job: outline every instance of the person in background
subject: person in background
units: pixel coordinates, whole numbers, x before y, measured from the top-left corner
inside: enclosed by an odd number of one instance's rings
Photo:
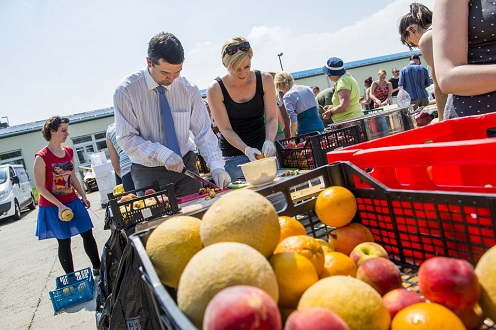
[[[276,91],[276,101],[284,123],[283,130],[286,139],[291,137],[290,124],[290,120],[289,115],[284,105],[283,98],[283,92],[281,91]]]
[[[283,101],[290,117],[291,124],[290,128],[292,137],[298,135],[314,132],[324,132],[324,126],[318,112],[316,100],[311,88],[307,86],[299,85],[294,84],[294,80],[291,74],[283,71],[276,74],[274,80],[275,88],[279,91],[283,91]]]
[[[416,109],[420,106],[427,106],[429,103],[428,94],[425,88],[431,85],[431,79],[430,81],[428,70],[424,67],[420,65],[421,63],[420,59],[418,55],[411,55],[409,64],[401,69],[400,73],[399,82],[399,86],[407,91],[411,98],[411,102],[414,106],[414,109]]]
[[[372,77],[368,77],[368,78],[364,80],[365,91],[364,95],[360,98],[361,100],[360,104],[361,104],[363,110],[369,110],[374,109],[374,102],[371,97],[370,92],[370,88],[372,85],[372,81],[373,83]]]
[[[396,99],[399,89],[398,85],[399,81],[399,75],[400,71],[396,68],[393,68],[392,71],[392,78],[389,79],[390,84],[391,82],[392,88],[392,104],[396,104]]]
[[[35,185],[40,195],[38,203],[39,207],[37,222],[36,235],[39,240],[56,238],[58,242],[58,256],[62,267],[66,274],[74,272],[74,266],[71,248],[71,236],[81,235],[85,251],[91,261],[94,275],[99,275],[100,259],[96,241],[92,232],[93,224],[86,208],[90,208],[90,203],[76,175],[73,149],[63,144],[68,136],[69,119],[53,116],[46,121],[42,129],[42,134],[49,144],[35,154],[34,169]],[[73,218],[69,221],[63,220],[62,213],[68,210],[73,212]],[[76,192],[80,195],[81,199],[77,197]]]
[[[276,134],[275,141],[279,141],[285,139],[286,137],[285,130],[284,132],[285,126],[285,121],[283,115],[283,109],[287,116],[287,112],[284,107],[281,108],[277,95],[276,96],[276,102],[279,109],[279,111],[277,111],[278,121],[277,133]],[[276,74],[276,72],[269,72],[270,75],[274,78]],[[264,119],[265,121],[265,116]]]
[[[126,153],[121,149],[117,143],[115,131],[115,123],[108,126],[106,133],[106,143],[109,153],[112,165],[115,171],[116,179],[117,184],[123,183],[124,191],[130,191],[135,189],[131,174],[131,167],[132,163]]]
[[[491,1],[474,0],[460,1],[437,0],[434,7],[432,36],[434,52],[434,61],[436,69],[436,76],[439,86],[444,93],[453,94],[453,107],[459,117],[495,112],[496,108],[496,49],[494,45],[496,40],[496,27],[494,17],[496,10],[496,4]],[[490,136],[496,136],[495,132],[491,131]]]
[[[381,69],[378,73],[378,79],[373,82],[370,88],[370,96],[374,101],[374,108],[377,108],[385,104],[392,104],[392,84],[388,81],[385,80],[387,75],[385,70]]]
[[[411,49],[418,47],[420,50],[429,67],[434,87],[434,92],[439,121],[441,121],[445,118],[455,117],[456,115],[450,106],[446,107],[448,95],[441,90],[437,81],[436,75],[436,71],[434,63],[432,33],[431,27],[432,25],[432,11],[427,7],[418,3],[412,3],[410,6],[410,11],[401,18],[399,25],[399,31],[401,38],[401,42],[406,45]]]
[[[317,97],[317,96],[320,92],[320,90],[319,86],[313,86],[312,89],[314,96]]]
[[[274,141],[276,135],[278,122],[276,96],[272,75],[251,68],[251,60],[253,56],[253,51],[250,44],[245,38],[235,37],[226,41],[221,50],[222,63],[227,69],[227,73],[215,79],[207,88],[207,96],[213,116],[221,132],[220,144],[226,165],[226,170],[233,180],[243,176],[241,168],[237,166],[257,159],[262,154],[266,157],[273,157],[276,152]]]
[[[360,94],[360,88],[356,80],[345,70],[343,61],[339,58],[335,57],[330,57],[323,68],[323,72],[334,84],[335,91],[332,99],[333,103],[332,106],[327,106],[323,109],[325,110],[322,116],[325,119],[332,118],[333,122],[337,122],[352,119],[363,115],[359,102]]]
[[[117,142],[129,157],[132,162],[131,173],[136,188],[140,189],[152,185],[156,179],[161,188],[172,182],[177,197],[195,193],[203,186],[200,182],[182,173],[184,168],[197,174],[196,155],[193,150],[195,144],[210,167],[213,180],[221,189],[231,181],[225,169],[217,139],[211,128],[211,121],[198,88],[180,75],[184,60],[184,50],[180,42],[172,33],[162,33],[156,35],[150,40],[148,48],[147,66],[123,79],[116,89],[114,96],[114,108]],[[190,132],[194,137],[194,141],[190,140]]]
[[[318,109],[319,115],[325,127],[326,127],[334,122],[329,118],[325,120],[322,116],[322,115],[324,111],[324,107],[330,105],[332,105],[332,99],[334,92],[334,87],[330,87],[323,90],[317,95],[316,100],[318,105]]]

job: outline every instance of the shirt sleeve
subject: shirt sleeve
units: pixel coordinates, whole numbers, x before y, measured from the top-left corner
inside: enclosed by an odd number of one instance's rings
[[[140,128],[133,108],[131,99],[124,89],[118,88],[114,95],[114,114],[116,126],[116,138],[119,145],[129,157],[132,162],[140,164],[144,161],[153,162],[159,162],[165,166],[166,159],[174,152],[159,143],[146,140],[140,136]]]
[[[224,163],[221,151],[218,144],[218,140],[211,128],[211,120],[200,93],[196,86],[190,86],[190,95],[192,102],[190,129],[194,136],[194,141],[198,148],[202,156],[208,164],[211,171],[220,168],[224,169]]]
[[[296,103],[296,100],[291,93],[287,92],[283,97],[283,102],[289,116],[291,124],[292,123],[297,123]]]
[[[398,83],[398,86],[404,87],[405,86],[404,81],[404,73],[403,68],[400,72]]]

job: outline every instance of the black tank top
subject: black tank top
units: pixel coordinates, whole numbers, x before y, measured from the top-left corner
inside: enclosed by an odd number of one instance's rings
[[[224,102],[232,129],[241,139],[246,144],[251,147],[261,150],[265,139],[264,108],[264,96],[261,73],[260,71],[256,70],[256,92],[254,97],[249,101],[242,103],[238,103],[232,100],[220,77],[215,78],[221,88],[224,98]],[[220,145],[223,156],[230,156],[243,155],[244,153],[233,146],[221,135],[220,140]]]

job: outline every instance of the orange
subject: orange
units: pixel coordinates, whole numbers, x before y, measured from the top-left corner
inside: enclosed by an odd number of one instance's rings
[[[346,188],[339,186],[332,186],[323,190],[317,197],[315,205],[315,211],[319,219],[325,224],[331,227],[341,227],[350,223],[353,219],[357,210],[357,203],[355,198],[351,191]]]
[[[318,276],[314,266],[307,258],[297,253],[283,252],[285,253],[274,254],[269,260],[270,263],[273,269],[277,280],[279,291],[279,306],[287,308],[296,308],[299,300],[303,293],[312,285],[318,281]]]
[[[332,245],[328,242],[322,239],[315,239],[321,244],[324,254],[325,254],[329,252],[334,252],[336,251],[333,245]]]
[[[393,319],[391,326],[391,330],[434,330],[432,329],[441,330],[445,329],[448,330],[465,330],[465,327],[461,320],[450,310],[448,308],[436,303],[421,302],[409,306],[399,311]]]
[[[345,275],[349,276],[356,277],[357,270],[357,266],[351,259],[351,258],[344,254],[339,252],[329,252],[325,254],[325,259],[324,268],[320,275],[320,278],[336,275]]]
[[[290,236],[305,235],[307,235],[306,231],[303,225],[297,220],[291,217],[287,216],[279,216],[280,232],[280,237],[279,242],[280,242],[284,239]]]
[[[305,235],[300,235],[296,236],[291,236],[286,238],[278,244],[274,252],[274,254],[285,252],[290,252],[297,253],[307,258],[314,266],[319,275],[322,271],[324,266],[325,258],[323,250],[320,244],[317,240],[312,237]]]

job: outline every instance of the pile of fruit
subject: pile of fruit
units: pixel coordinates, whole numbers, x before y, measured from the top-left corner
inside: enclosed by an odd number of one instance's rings
[[[121,214],[122,218],[126,218],[127,214],[128,213],[134,210],[139,210],[147,207],[151,207],[158,204],[163,204],[168,201],[168,197],[165,195],[151,196],[147,198],[143,198],[133,193],[125,193],[121,183],[113,188],[113,195],[116,196],[123,195],[118,198],[117,202],[123,205],[119,205],[119,210]],[[157,193],[154,189],[149,188],[144,191],[144,195],[147,196]]]
[[[304,226],[292,217],[278,216],[272,204],[264,196],[249,190],[233,191],[216,200],[205,213],[202,220],[186,216],[173,217],[159,225],[151,234],[146,243],[146,251],[162,283],[177,290],[177,305],[196,327],[207,330],[234,329],[359,329],[381,330],[418,329],[479,329],[486,318],[496,320],[496,246],[485,253],[475,268],[466,261],[452,258],[436,257],[425,261],[419,269],[417,278],[420,294],[404,288],[402,275],[397,265],[390,260],[387,251],[375,242],[369,229],[361,224],[351,222],[357,210],[357,203],[352,193],[344,187],[334,186],[321,191],[316,200],[315,212],[323,224],[333,228],[326,241],[309,236]]]

